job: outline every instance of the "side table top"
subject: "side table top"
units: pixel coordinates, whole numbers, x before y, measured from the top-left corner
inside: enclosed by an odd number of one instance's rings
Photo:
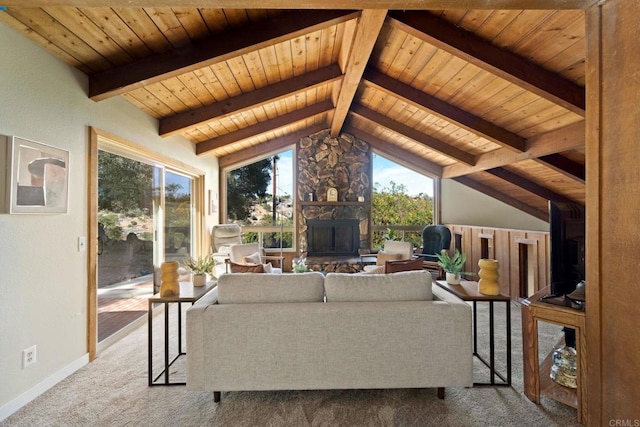
[[[436,282],[438,286],[445,290],[446,290],[464,301],[510,301],[509,297],[501,294],[499,295],[485,295],[478,292],[478,283],[475,281],[468,281],[462,280],[460,285],[452,285],[446,282],[446,280],[437,280]]]
[[[203,296],[217,285],[216,281],[206,282],[205,286],[195,286],[190,282],[180,282],[180,294],[177,296],[162,297],[158,292],[148,299],[150,303],[182,302],[195,302]]]

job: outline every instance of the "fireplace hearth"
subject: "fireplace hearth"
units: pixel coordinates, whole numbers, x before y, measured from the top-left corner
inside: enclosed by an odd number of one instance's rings
[[[307,256],[357,256],[358,254],[360,236],[359,231],[359,221],[356,219],[311,219],[307,221],[307,239],[308,243]]]

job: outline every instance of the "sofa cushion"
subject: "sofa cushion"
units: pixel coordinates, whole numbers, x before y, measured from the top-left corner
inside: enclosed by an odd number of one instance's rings
[[[327,302],[385,301],[413,301],[432,300],[432,276],[427,270],[402,272],[388,275],[362,275],[342,273],[327,273],[324,284]]]
[[[386,261],[384,271],[386,274],[393,273],[404,271],[422,270],[423,264],[422,259],[417,258],[412,260],[406,260]]]
[[[271,275],[249,273],[231,274],[225,274],[220,277],[217,284],[219,304],[256,303],[284,303],[307,302],[323,302],[324,296],[323,275],[318,272],[306,272],[308,273]]]
[[[230,269],[231,273],[263,273],[265,272],[264,268],[262,264],[239,264],[231,262],[230,265]]]

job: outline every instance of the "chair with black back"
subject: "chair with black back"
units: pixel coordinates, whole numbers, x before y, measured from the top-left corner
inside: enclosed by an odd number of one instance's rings
[[[451,242],[451,233],[448,227],[444,225],[427,225],[422,232],[422,253],[416,255],[423,259],[423,267],[433,272],[437,279],[442,277],[443,273],[442,269],[438,266],[436,254],[441,252],[444,249],[448,249]]]

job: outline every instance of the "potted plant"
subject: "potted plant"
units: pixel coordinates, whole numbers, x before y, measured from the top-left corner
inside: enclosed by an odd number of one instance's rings
[[[207,278],[207,274],[212,274],[215,263],[211,256],[207,255],[208,256],[196,258],[190,257],[185,260],[185,267],[191,271],[192,275],[192,282],[194,286],[204,286]]]
[[[303,273],[308,271],[308,268],[306,264],[306,256],[302,256],[298,258],[294,258],[292,262],[292,271],[295,273]]]
[[[461,253],[456,249],[453,256],[450,256],[446,250],[442,250],[441,252],[436,254],[438,265],[445,271],[447,283],[454,285],[460,285],[461,274],[470,274],[472,273],[463,272],[462,270],[466,261],[466,255]]]
[[[390,240],[392,241],[396,240],[396,233],[394,229],[388,227],[386,230],[385,234],[382,236],[384,240]]]

